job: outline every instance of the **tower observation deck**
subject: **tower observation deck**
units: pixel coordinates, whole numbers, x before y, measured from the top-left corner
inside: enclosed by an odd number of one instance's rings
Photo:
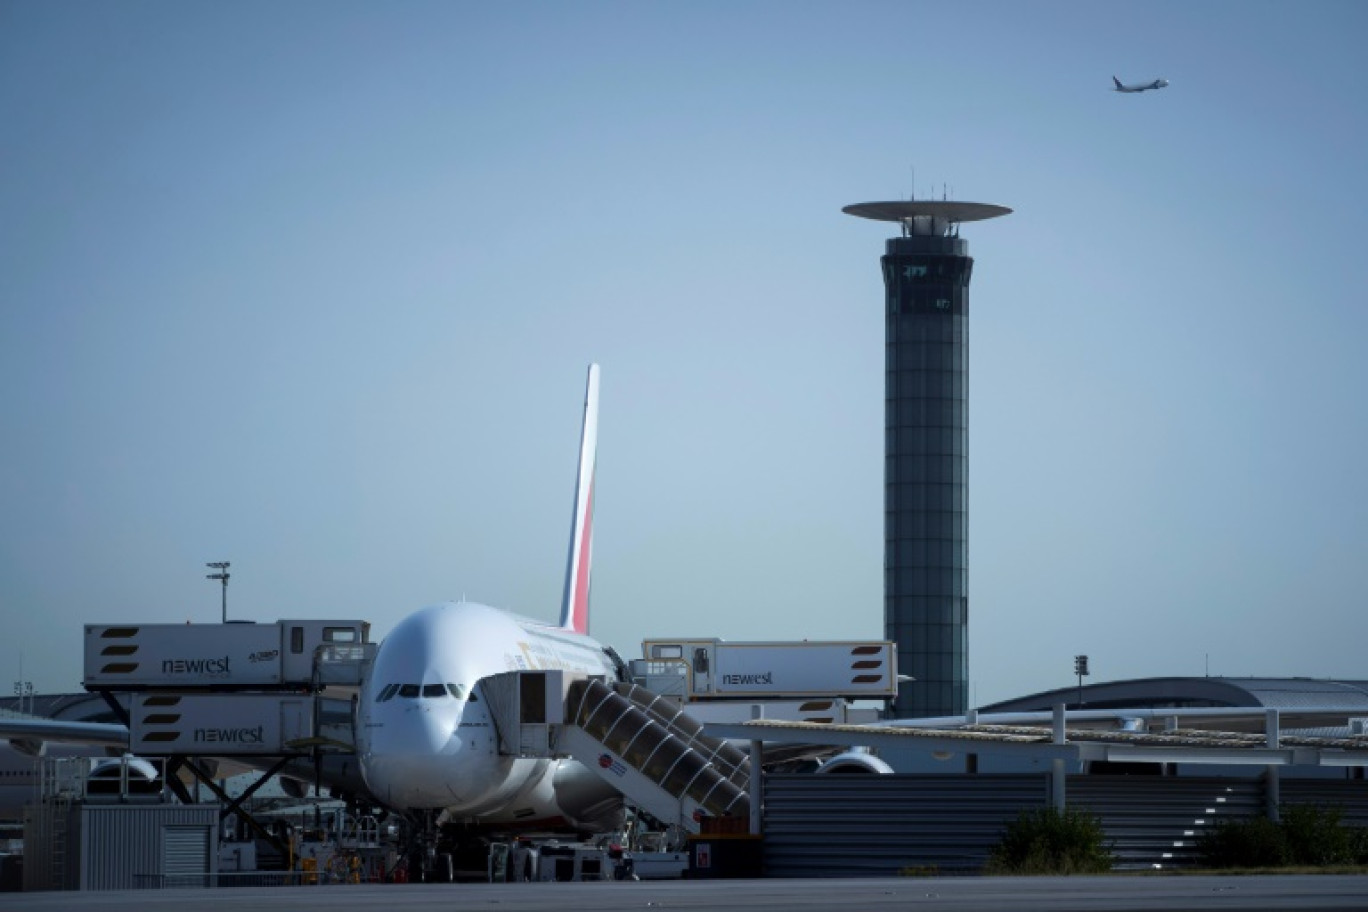
[[[885,286],[886,347],[885,426],[885,637],[897,643],[899,671],[916,679],[901,688],[893,708],[898,718],[964,714],[968,701],[968,291],[973,263],[957,230],[960,223],[1004,216],[1013,210],[989,204],[930,200],[861,203],[844,207],[845,214],[901,224],[901,237],[888,238],[881,262]]]

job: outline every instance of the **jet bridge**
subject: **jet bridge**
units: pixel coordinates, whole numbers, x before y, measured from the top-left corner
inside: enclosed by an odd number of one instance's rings
[[[561,671],[525,671],[500,674],[481,680],[481,688],[491,709],[502,754],[526,758],[573,758],[605,780],[631,801],[665,825],[676,825],[690,833],[699,834],[703,817],[749,817],[749,759],[742,751],[726,742],[703,735],[701,725],[682,712],[677,704],[635,684],[609,684],[601,678]]]

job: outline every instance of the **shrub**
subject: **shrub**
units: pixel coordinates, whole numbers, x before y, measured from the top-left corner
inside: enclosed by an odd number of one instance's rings
[[[1197,843],[1203,866],[1215,868],[1275,867],[1285,865],[1289,856],[1285,836],[1279,825],[1266,818],[1260,817],[1241,820],[1229,820],[1220,822],[1213,828],[1202,833]]]
[[[1341,823],[1341,813],[1338,809],[1304,805],[1293,805],[1280,808],[1281,821],[1279,825],[1285,835],[1291,864],[1309,866],[1326,866],[1351,864],[1355,861],[1353,831]]]
[[[1024,810],[1008,827],[1001,841],[993,850],[985,871],[991,874],[1067,874],[1108,872],[1112,867],[1113,857],[1100,824],[1096,817],[1082,810],[1068,809],[1061,811],[1049,807]]]
[[[1356,865],[1368,865],[1368,827],[1350,827],[1349,832],[1350,849],[1353,859],[1352,863]]]
[[[1203,865],[1216,868],[1246,868],[1294,866],[1330,866],[1368,863],[1368,830],[1342,824],[1340,810],[1307,805],[1287,805],[1280,808],[1280,821],[1276,823],[1266,818],[1224,821],[1201,836],[1198,845]]]

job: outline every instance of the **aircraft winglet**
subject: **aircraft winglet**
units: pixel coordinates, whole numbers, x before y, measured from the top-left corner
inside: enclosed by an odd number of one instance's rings
[[[599,365],[591,364],[588,369],[588,375],[574,507],[560,626],[581,633],[588,633],[588,606],[592,557],[592,529],[594,484],[596,460],[599,378]]]

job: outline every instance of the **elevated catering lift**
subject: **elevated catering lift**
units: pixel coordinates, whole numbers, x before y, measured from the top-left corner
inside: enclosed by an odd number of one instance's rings
[[[353,702],[377,647],[368,641],[369,623],[358,620],[284,620],[270,623],[86,625],[84,686],[104,699],[129,728],[129,752],[142,757],[165,758],[165,782],[183,803],[194,803],[177,774],[184,769],[223,802],[220,820],[235,813],[254,834],[275,844],[279,842],[241,807],[273,776],[289,768],[295,775],[320,772],[327,766],[345,767],[354,751]],[[228,769],[261,774],[242,794],[233,799],[214,781]]]

